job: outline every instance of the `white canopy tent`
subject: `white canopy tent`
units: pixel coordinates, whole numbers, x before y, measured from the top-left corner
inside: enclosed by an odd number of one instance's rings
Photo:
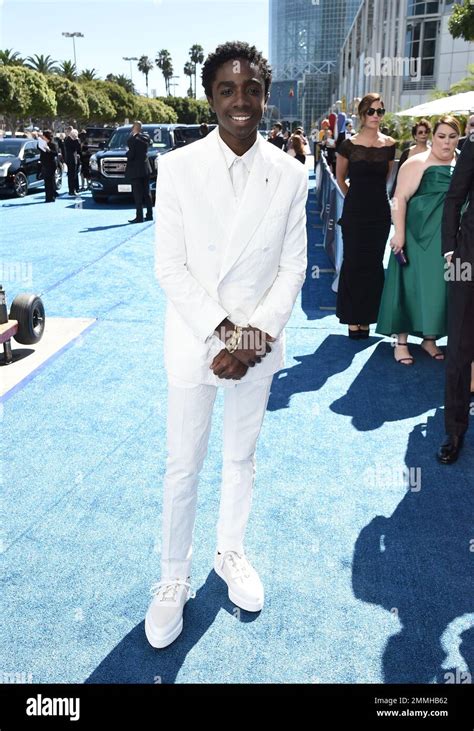
[[[460,113],[468,114],[474,112],[474,90],[445,97],[421,104],[399,112],[396,115],[401,116],[418,117]]]

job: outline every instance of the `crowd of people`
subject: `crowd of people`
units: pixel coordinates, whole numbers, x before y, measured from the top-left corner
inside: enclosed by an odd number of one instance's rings
[[[310,147],[302,127],[298,127],[291,133],[287,130],[283,130],[283,124],[277,121],[273,126],[267,141],[274,145],[286,153],[295,158],[300,162],[306,164],[306,156],[310,154]]]
[[[90,188],[90,163],[91,151],[88,143],[86,130],[79,131],[70,125],[65,128],[65,131],[54,134],[52,130],[32,131],[31,138],[39,140],[41,171],[45,184],[45,203],[54,202],[57,197],[57,192],[54,182],[55,172],[59,168],[61,172],[67,171],[68,189],[69,196],[73,197]]]
[[[433,126],[425,118],[412,126],[413,144],[403,153],[389,198],[386,186],[391,177],[397,141],[380,128],[386,110],[380,94],[369,93],[361,101],[358,108],[360,127],[356,134],[349,133],[335,148],[337,183],[344,196],[343,213],[337,224],[341,226],[343,242],[343,261],[339,278],[336,313],[340,321],[348,326],[349,339],[369,338],[370,325],[376,323],[376,332],[393,338],[395,362],[403,366],[412,366],[415,361],[408,344],[409,335],[421,338],[421,349],[434,360],[443,361],[446,355],[437,344],[438,339],[448,336],[448,352],[445,418],[448,438],[437,454],[441,462],[450,463],[457,459],[468,420],[470,393],[474,391],[474,352],[471,304],[474,282],[472,274],[472,207],[462,220],[469,233],[464,235],[466,250],[460,251],[459,243],[462,239],[461,217],[467,200],[473,196],[473,180],[474,114],[469,117],[463,139],[458,119],[449,115],[440,117]],[[395,230],[390,242],[391,252],[386,275],[382,264],[392,222]],[[458,173],[458,157],[464,162]],[[460,327],[465,335],[459,337]]]

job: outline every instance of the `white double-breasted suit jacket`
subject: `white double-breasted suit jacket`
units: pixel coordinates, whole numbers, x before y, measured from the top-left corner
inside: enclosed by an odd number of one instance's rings
[[[164,345],[165,365],[168,375],[192,383],[228,386],[268,377],[284,366],[284,329],[305,278],[307,245],[306,226],[307,171],[303,165],[257,135],[257,148],[243,196],[237,208],[231,179],[216,128],[203,139],[159,158],[156,201],[155,274],[167,297]],[[213,331],[226,316],[235,324],[259,328],[277,340],[271,344],[272,352],[251,368],[239,382],[216,378],[209,367],[214,357],[225,346]]]

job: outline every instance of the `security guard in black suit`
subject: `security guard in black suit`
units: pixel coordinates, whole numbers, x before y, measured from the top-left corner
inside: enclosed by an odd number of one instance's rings
[[[147,210],[146,221],[153,220],[152,206],[152,202],[149,190],[149,186],[151,170],[151,166],[147,155],[150,139],[148,135],[142,131],[142,124],[139,120],[133,123],[131,134],[128,140],[127,163],[125,173],[126,179],[130,180],[136,208],[136,218],[128,221],[131,223],[140,223],[144,221],[143,216],[143,204],[145,204]]]
[[[464,435],[468,427],[470,405],[471,364],[474,360],[474,132],[465,141],[460,155],[455,166],[450,187],[445,200],[442,225],[442,253],[450,263],[448,319],[448,338],[446,372],[445,411],[445,423],[447,438],[439,450],[437,459],[446,465],[455,462],[463,445]]]

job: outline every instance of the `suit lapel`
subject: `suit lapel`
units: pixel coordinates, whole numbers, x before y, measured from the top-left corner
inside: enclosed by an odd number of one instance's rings
[[[202,183],[203,189],[206,193],[215,215],[216,220],[220,222],[221,228],[226,234],[226,239],[228,234],[230,227],[233,198],[233,191],[232,184],[224,156],[219,145],[217,135],[217,128],[207,135],[202,146],[203,153],[202,176]],[[227,242],[222,242],[223,247]]]
[[[245,189],[244,195],[241,201],[237,212],[233,214],[233,220],[223,258],[219,280],[223,279],[248,245],[254,233],[267,212],[278,185],[281,172],[279,168],[266,153],[265,142],[258,133],[258,144],[252,167]],[[230,185],[231,205],[233,196],[233,191],[228,170],[226,170]],[[229,200],[225,203],[227,211],[229,206]]]

